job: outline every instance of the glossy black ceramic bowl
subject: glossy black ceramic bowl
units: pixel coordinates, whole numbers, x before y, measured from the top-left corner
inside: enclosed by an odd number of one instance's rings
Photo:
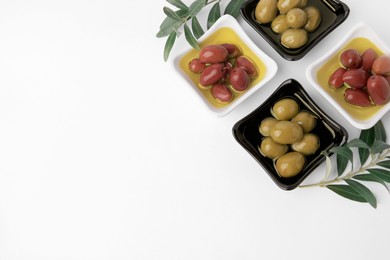
[[[260,106],[248,115],[236,123],[233,128],[233,134],[238,143],[251,154],[254,159],[259,163],[272,179],[279,187],[285,190],[292,190],[299,186],[310,173],[323,162],[325,161],[325,156],[321,153],[325,151],[329,152],[332,147],[344,145],[348,138],[348,133],[344,128],[321,110],[312,100],[299,82],[293,79],[289,79],[282,83],[274,93]],[[272,117],[271,109],[276,102],[285,98],[290,98],[295,100],[298,104],[301,110],[309,111],[317,117],[316,127],[310,132],[317,135],[320,140],[320,147],[314,154],[306,157],[306,162],[301,172],[296,176],[288,178],[281,177],[277,172],[275,168],[275,160],[267,158],[260,153],[259,146],[264,136],[259,131],[259,126],[262,120],[268,117]]]
[[[269,24],[260,24],[255,18],[254,12],[259,0],[250,0],[243,4],[241,10],[241,14],[245,21],[249,23],[284,59],[293,61],[301,59],[304,56],[317,44],[332,31],[345,21],[349,14],[349,7],[341,1],[335,0],[308,0],[307,6],[314,6],[318,8],[321,14],[321,22],[318,28],[314,32],[308,33],[308,43],[301,47],[296,49],[289,49],[283,46],[280,41],[281,35],[274,33]]]

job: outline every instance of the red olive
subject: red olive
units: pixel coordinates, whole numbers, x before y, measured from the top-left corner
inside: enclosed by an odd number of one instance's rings
[[[228,88],[226,84],[222,84],[219,83],[215,84],[211,87],[211,92],[214,97],[218,101],[222,103],[228,103],[232,101],[233,97],[232,91]]]
[[[390,56],[386,56],[385,55],[378,57],[374,62],[372,66],[372,70],[375,74],[386,75],[390,75]]]
[[[201,62],[200,61],[198,58],[195,58],[191,60],[189,64],[189,70],[192,72],[199,74],[206,68],[206,64]]]
[[[220,45],[207,45],[200,50],[199,58],[201,62],[206,63],[219,63],[224,62],[228,60],[228,56],[229,54],[226,48]]]
[[[340,67],[334,71],[329,79],[329,85],[337,89],[341,88],[344,84],[343,77],[344,74],[347,70],[344,68]]]
[[[235,58],[240,55],[242,54],[242,53],[238,46],[237,46],[233,44],[225,43],[220,45],[224,47],[227,49],[228,53],[229,60],[230,59]]]
[[[215,63],[217,64],[212,64],[206,67],[202,72],[200,76],[200,84],[204,86],[208,86],[216,83],[220,81],[224,76],[225,75],[224,70],[224,64],[220,63]]]
[[[351,70],[347,70],[343,75],[343,81],[350,86],[354,88],[362,88],[366,86],[368,78],[370,77],[370,74],[364,70],[360,69],[349,69]]]
[[[357,68],[361,66],[362,61],[361,57],[359,53],[356,49],[350,49],[343,51],[340,56],[340,61],[343,66],[347,68]]]
[[[345,90],[344,97],[346,101],[347,102],[352,105],[364,107],[371,106],[372,104],[370,99],[368,93],[361,89],[357,89],[349,88]]]
[[[229,80],[234,90],[238,91],[240,92],[245,90],[249,87],[250,81],[250,79],[247,73],[243,68],[239,67],[235,67],[230,73],[229,76]]]
[[[372,66],[374,62],[377,57],[377,53],[372,48],[368,48],[370,49],[365,50],[361,56],[362,60],[362,69],[368,72],[371,72]]]
[[[367,86],[367,90],[373,102],[378,105],[382,105],[387,103],[389,101],[390,97],[390,86],[387,80],[387,79],[382,76],[378,75],[373,75],[368,79]]]
[[[239,56],[236,60],[236,65],[237,67],[241,67],[246,71],[248,75],[251,79],[255,79],[258,75],[258,71],[257,71],[256,67],[253,62],[248,59],[248,58],[243,56]]]

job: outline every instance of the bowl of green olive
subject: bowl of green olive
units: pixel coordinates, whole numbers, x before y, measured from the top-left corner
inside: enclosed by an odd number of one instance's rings
[[[238,143],[256,160],[279,187],[285,190],[292,190],[299,186],[309,174],[325,160],[325,155],[332,147],[344,145],[348,138],[348,133],[341,125],[333,120],[316,105],[299,82],[293,79],[288,79],[280,85],[277,89],[267,100],[251,113],[240,120],[233,127],[233,134]]]
[[[348,18],[349,12],[349,7],[341,1],[331,0],[249,0],[241,7],[241,16],[284,58],[292,61],[301,59],[304,56],[317,44],[332,31]]]

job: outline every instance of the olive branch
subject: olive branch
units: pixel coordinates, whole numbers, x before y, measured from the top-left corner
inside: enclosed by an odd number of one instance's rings
[[[203,29],[197,17],[198,14],[207,6],[213,4],[209,12],[207,20],[207,30],[221,17],[221,6],[220,4],[221,0],[197,0],[188,6],[180,0],[167,0],[167,2],[177,8],[177,10],[173,10],[168,6],[163,7],[163,11],[166,15],[166,17],[161,24],[158,32],[156,35],[157,38],[161,38],[168,37],[165,44],[163,56],[166,62],[174,45],[177,37],[180,35],[179,30],[184,26],[184,34],[187,41],[194,49],[199,49],[197,39],[203,35],[205,31]],[[238,17],[241,6],[245,0],[230,0],[225,9],[224,10],[224,14],[228,14],[236,18]],[[189,25],[189,21],[191,21],[191,25]]]
[[[339,147],[332,148],[330,152],[336,154],[337,174],[336,178],[330,179],[330,176],[333,169],[329,155],[325,152],[326,160],[326,173],[324,178],[321,182],[305,185],[300,185],[301,188],[313,187],[317,186],[322,187],[326,187],[342,197],[359,202],[368,203],[375,208],[377,207],[377,201],[375,196],[371,190],[360,182],[373,182],[381,184],[390,193],[387,183],[390,183],[390,145],[386,143],[386,133],[382,122],[378,121],[372,128],[366,130],[362,130],[359,138],[353,139],[344,145]],[[358,168],[354,169],[354,152],[356,148],[359,156],[360,164]]]

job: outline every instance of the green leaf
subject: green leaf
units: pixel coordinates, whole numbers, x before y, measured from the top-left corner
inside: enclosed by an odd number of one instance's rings
[[[353,178],[358,180],[372,182],[376,182],[383,185],[387,190],[390,194],[390,192],[389,188],[384,181],[374,175],[370,174],[358,174],[360,175],[355,175]]]
[[[174,26],[178,21],[169,17],[166,17],[163,21],[160,26],[160,29],[162,29]],[[185,18],[187,14],[187,10],[178,10],[174,12],[182,18]]]
[[[179,0],[167,0],[167,2],[178,8],[182,10],[188,10],[188,6],[181,1]]]
[[[372,146],[372,151],[371,149],[372,154],[379,154],[383,152],[385,150],[390,148],[390,145],[386,143],[381,140],[376,140]]]
[[[347,180],[344,180],[347,184],[357,191],[361,196],[365,198],[368,203],[373,207],[376,208],[377,206],[377,201],[375,196],[367,187],[360,183],[356,181],[349,179],[345,179]]]
[[[382,161],[378,163],[377,164],[377,165],[385,168],[390,169],[390,160],[384,160],[386,161]]]
[[[165,37],[170,35],[170,34],[178,29],[182,23],[182,21],[178,21],[173,19],[169,17],[167,17],[163,22],[160,27],[160,31],[156,34],[156,37],[159,38]]]
[[[373,129],[374,127],[375,136],[375,140],[379,140],[385,142],[386,142],[386,133],[385,129],[381,120],[380,120],[374,125]]]
[[[193,17],[197,15],[203,8],[204,7],[205,7],[207,0],[196,0],[196,1],[192,3],[188,9],[188,15],[189,17]]]
[[[350,147],[355,147],[359,148],[370,149],[370,145],[369,147],[365,142],[358,138],[356,138],[349,141],[347,146]]]
[[[371,147],[375,140],[375,131],[373,127],[369,129],[362,130],[360,134],[359,139],[366,143],[367,145]],[[370,154],[370,149],[360,148],[358,149],[360,161],[361,165],[365,165],[364,164],[367,160]]]
[[[390,171],[389,171],[385,169],[381,169],[376,168],[372,169],[367,169],[368,172],[384,181],[388,183],[390,183]]]
[[[345,170],[348,164],[348,161],[352,161],[350,162],[353,163],[353,154],[352,150],[348,147],[344,146],[340,147],[334,147],[330,149],[330,152],[332,152],[336,154],[337,155],[336,160],[337,158],[337,171],[339,176],[341,176]]]
[[[326,187],[334,192],[339,195],[345,198],[356,201],[361,202],[367,202],[367,200],[354,189],[351,187],[347,185],[327,185]]]
[[[348,160],[347,158],[342,156],[338,154],[336,155],[337,157],[336,156],[337,164],[337,170],[338,176],[341,176],[344,172],[348,164]]]
[[[194,35],[197,39],[201,37],[204,33],[204,31],[201,26],[196,16],[191,19],[192,23],[192,30]]]
[[[175,20],[180,21],[181,19],[181,17],[174,11],[168,7],[165,6],[163,9],[164,13],[169,17]]]
[[[177,35],[176,31],[173,31],[169,36],[166,42],[164,50],[164,61],[167,61],[168,58],[174,44],[176,39]]]
[[[184,29],[185,37],[187,41],[193,48],[198,50],[200,49],[196,39],[195,38],[192,33],[187,24],[184,24]]]
[[[214,4],[209,13],[207,21],[207,29],[209,29],[221,16],[220,5],[218,1],[216,4]]]
[[[231,0],[228,4],[225,9],[224,14],[228,14],[236,18],[238,17],[240,10],[240,9],[242,5],[245,1],[246,0]]]

